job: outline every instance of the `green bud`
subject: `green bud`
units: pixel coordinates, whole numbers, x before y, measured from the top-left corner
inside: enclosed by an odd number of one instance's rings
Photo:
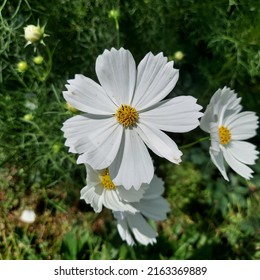
[[[119,10],[113,9],[111,10],[110,10],[108,15],[110,19],[111,18],[117,20],[119,17]]]
[[[26,71],[28,69],[28,65],[26,61],[21,61],[17,64],[17,68],[18,72],[22,72],[21,73]]]
[[[37,56],[33,58],[33,62],[38,65],[42,64],[43,60],[44,60],[42,56],[38,55],[40,56]]]
[[[174,53],[174,59],[178,61],[181,61],[184,57],[184,53],[182,51],[178,51]]]
[[[52,149],[54,153],[58,153],[59,152],[61,148],[61,144],[57,143],[53,145],[52,148]]]
[[[23,120],[26,121],[32,121],[33,119],[33,115],[31,114],[26,114],[25,116],[24,114]]]
[[[65,106],[66,108],[66,109],[72,113],[77,113],[78,111],[78,110],[68,103],[67,102]]]

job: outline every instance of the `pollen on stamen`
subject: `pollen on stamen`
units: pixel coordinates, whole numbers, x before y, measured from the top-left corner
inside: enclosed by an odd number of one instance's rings
[[[231,140],[231,133],[229,129],[223,126],[219,127],[219,132],[220,144],[224,145],[228,144]]]
[[[116,189],[115,188],[115,186],[110,177],[109,171],[107,167],[103,172],[100,179],[101,181],[101,183],[105,189],[110,190]]]
[[[130,127],[134,126],[137,122],[139,117],[137,110],[129,105],[122,104],[118,109],[115,114],[116,117],[118,122],[119,123],[125,127]]]

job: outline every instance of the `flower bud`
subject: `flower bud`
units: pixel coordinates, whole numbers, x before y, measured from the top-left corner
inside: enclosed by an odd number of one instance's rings
[[[78,111],[78,110],[68,103],[67,102],[65,106],[66,108],[66,109],[72,113],[77,113]]]
[[[26,71],[28,69],[28,65],[26,61],[21,61],[17,64],[17,68],[18,72],[22,72],[21,73]]]
[[[27,42],[31,43],[35,43],[35,42],[39,41],[44,33],[40,26],[38,24],[37,26],[33,25],[29,25],[24,28],[24,36],[27,41]]]
[[[174,54],[174,59],[178,61],[181,61],[184,57],[184,53],[181,51],[176,51]]]
[[[52,147],[53,152],[56,154],[60,151],[61,147],[61,144],[59,143],[55,143]]]
[[[39,55],[39,56],[34,57],[33,60],[34,63],[39,65],[42,64],[43,60],[43,57]]]
[[[32,121],[33,119],[33,115],[31,114],[26,114],[25,116],[24,114],[23,120],[26,121]]]
[[[119,17],[119,10],[113,9],[111,10],[110,10],[108,15],[110,19],[111,18],[115,20],[117,20]]]

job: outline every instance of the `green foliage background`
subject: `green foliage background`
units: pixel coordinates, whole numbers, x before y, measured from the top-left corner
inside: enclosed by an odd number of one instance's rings
[[[230,171],[230,184],[224,180],[210,161],[208,153],[209,142],[204,142],[184,151],[183,163],[177,166],[155,157],[156,173],[164,179],[166,188],[165,195],[173,208],[167,220],[155,225],[159,234],[156,245],[129,247],[120,240],[110,211],[104,211],[98,215],[78,197],[80,190],[85,184],[85,171],[83,167],[76,165],[76,157],[68,153],[61,130],[62,123],[74,114],[67,109],[61,93],[67,80],[77,73],[81,73],[96,80],[95,69],[95,58],[106,49],[123,46],[131,51],[138,62],[149,51],[155,53],[162,52],[172,60],[176,51],[184,52],[183,60],[175,60],[175,67],[180,69],[180,80],[171,95],[188,94],[198,97],[198,102],[205,107],[216,90],[226,85],[232,87],[242,98],[244,109],[260,113],[260,0],[232,0],[132,0],[128,1],[76,0],[55,0],[51,1],[20,0],[4,1],[0,5],[0,259],[260,259],[260,212],[259,206],[260,162],[253,166],[256,175],[250,183]],[[36,25],[38,20],[41,26],[46,24],[45,31],[49,36],[44,39],[46,46],[38,45],[36,52],[31,44],[24,49],[26,42],[23,36],[23,27],[30,24]],[[179,145],[184,145],[206,135],[198,128],[193,132],[183,135],[171,135]],[[34,209],[37,215],[36,223],[25,225],[18,219],[24,208]],[[23,73],[18,73],[16,64],[25,59],[30,67]],[[115,20],[109,16],[111,10],[119,11],[119,33],[117,32]],[[35,55],[42,55],[45,62],[41,65],[35,65],[32,60]],[[260,140],[258,135],[250,142],[257,144]]]

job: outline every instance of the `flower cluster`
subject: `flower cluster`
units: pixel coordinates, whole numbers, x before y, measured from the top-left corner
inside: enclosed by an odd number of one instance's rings
[[[24,27],[24,38],[26,41],[25,47],[29,46],[29,45],[33,46],[33,57],[31,52],[27,52],[31,54],[29,58],[27,54],[21,54],[22,58],[16,65],[17,72],[19,72],[21,78],[24,84],[26,84],[25,77],[31,79],[37,80],[43,83],[47,79],[50,73],[52,65],[52,58],[53,52],[49,48],[44,42],[44,38],[50,36],[45,33],[45,25],[41,26],[40,27],[39,20],[37,25],[33,25],[31,24]],[[40,54],[44,51],[46,54],[44,55]]]
[[[174,88],[180,74],[173,66],[173,61],[168,62],[162,53],[155,55],[148,53],[137,67],[132,55],[129,51],[122,48],[118,50],[113,48],[109,51],[105,50],[96,60],[96,72],[100,84],[82,75],[76,75],[74,79],[68,81],[67,90],[63,94],[68,104],[83,112],[83,114],[72,117],[65,122],[62,129],[66,139],[65,145],[69,147],[70,152],[79,154],[77,162],[85,164],[87,171],[87,186],[82,189],[80,197],[93,206],[94,211],[100,212],[103,206],[112,210],[117,220],[119,233],[124,241],[131,245],[135,242],[130,231],[141,244],[155,243],[156,233],[148,223],[146,219],[161,220],[166,219],[166,214],[169,210],[169,205],[162,196],[164,188],[162,181],[155,176],[153,162],[149,153],[147,147],[156,154],[176,164],[180,164],[182,153],[173,140],[162,131],[182,133],[190,131],[199,126],[200,111],[202,107],[196,103],[196,99],[191,96],[179,96],[174,98],[163,100]]]
[[[130,52],[122,48],[118,50],[113,48],[106,51],[96,59],[96,73],[100,84],[82,75],[76,75],[74,79],[69,80],[63,95],[68,105],[84,113],[66,120],[63,125],[62,130],[66,139],[65,145],[69,147],[70,152],[80,154],[76,163],[86,165],[87,179],[87,184],[81,191],[81,198],[93,207],[94,211],[98,213],[105,207],[111,210],[116,220],[119,234],[129,245],[133,245],[136,241],[144,245],[156,243],[157,232],[151,227],[149,220],[157,221],[164,220],[170,210],[168,202],[162,196],[164,189],[163,181],[154,174],[154,166],[148,148],[158,156],[166,159],[175,164],[181,163],[182,153],[174,141],[162,131],[180,133],[189,132],[199,126],[205,131],[210,133],[211,140],[210,155],[214,164],[218,167],[224,178],[228,180],[223,161],[223,156],[232,169],[245,178],[250,178],[252,171],[246,164],[253,164],[258,156],[254,145],[241,141],[255,135],[258,124],[257,118],[253,112],[240,113],[241,109],[240,100],[232,90],[225,88],[217,91],[212,98],[206,110],[204,115],[200,112],[202,108],[193,96],[181,96],[165,99],[176,85],[179,75],[178,70],[174,68],[173,61],[168,62],[161,52],[157,56],[149,52],[137,66]]]

